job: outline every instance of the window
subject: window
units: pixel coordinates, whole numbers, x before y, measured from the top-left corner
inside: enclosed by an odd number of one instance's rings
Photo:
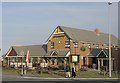
[[[99,48],[99,46],[100,45],[96,44],[96,48]]]
[[[11,62],[15,62],[17,60],[13,57],[11,57],[10,60]]]
[[[87,46],[87,48],[90,48],[90,43],[88,43]]]
[[[118,50],[118,46],[117,47],[116,45],[115,50]]]
[[[51,42],[51,48],[54,48],[54,42]]]
[[[29,63],[31,63],[31,58],[30,56]]]
[[[55,62],[53,61],[55,60],[52,60],[52,64],[53,66]]]
[[[5,63],[8,64],[8,59],[9,58],[5,57]]]
[[[68,61],[67,59],[66,64],[69,64],[69,60]]]
[[[78,47],[78,42],[74,42],[74,47]]]
[[[86,57],[83,57],[83,65],[86,65]]]
[[[18,62],[18,57],[16,57],[16,62]]]
[[[108,46],[106,44],[106,49],[108,49]]]
[[[16,62],[16,58],[13,58],[13,62]]]
[[[68,41],[65,42],[65,47],[68,48],[66,47],[70,47],[70,42]]]
[[[42,57],[40,57],[40,63],[44,62],[43,61]]]
[[[34,58],[33,59],[33,63],[37,63],[38,59],[37,61],[37,57],[36,57]]]

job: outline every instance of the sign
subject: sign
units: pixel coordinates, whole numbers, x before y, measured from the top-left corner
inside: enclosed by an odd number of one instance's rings
[[[83,51],[87,50],[86,49],[85,46],[81,46],[80,50]]]
[[[79,55],[71,55],[71,63],[79,63]]]

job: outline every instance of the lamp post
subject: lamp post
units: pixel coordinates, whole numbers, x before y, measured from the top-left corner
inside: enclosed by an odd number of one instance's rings
[[[111,77],[111,32],[110,19],[110,7],[112,4],[112,2],[108,2],[109,7],[108,11],[109,10],[108,12],[109,16],[109,77]]]
[[[21,75],[23,75],[23,58],[24,52],[23,49],[20,53],[22,57],[22,61],[21,59],[22,63]]]

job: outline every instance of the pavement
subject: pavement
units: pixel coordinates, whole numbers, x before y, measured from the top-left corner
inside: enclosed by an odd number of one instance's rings
[[[83,77],[77,78],[79,77],[75,78],[67,78],[59,76],[60,77],[51,76],[47,76],[33,75],[24,75],[22,76],[19,74],[14,73],[2,72],[2,81],[82,81],[86,82],[87,80],[87,82],[92,81],[102,81],[103,82],[104,81],[109,83],[115,81],[113,82],[118,82],[120,79],[120,78],[103,78],[105,77],[101,78],[99,77],[97,78],[90,78],[92,77],[86,78],[81,78]]]
[[[86,77],[82,78],[84,77],[78,77],[74,78],[70,77],[70,78],[63,77],[59,77],[49,76],[51,77],[47,76],[23,76],[22,78],[28,79],[32,79],[45,80],[60,80],[58,81],[65,80],[70,80],[68,81],[72,80],[70,81],[74,80],[72,81],[77,80],[112,80],[116,81],[120,80],[120,78],[112,78],[106,77],[108,78],[100,77],[95,78],[97,77],[88,77],[90,78]]]

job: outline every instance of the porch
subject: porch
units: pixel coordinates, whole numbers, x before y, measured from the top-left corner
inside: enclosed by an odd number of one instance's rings
[[[98,63],[98,69],[97,67],[98,71],[101,71],[101,68],[104,67],[105,67],[105,71],[108,72],[109,70],[109,58],[97,58],[97,63],[98,61],[97,65]],[[111,71],[115,70],[114,69],[114,58],[111,58]]]
[[[91,61],[88,61],[91,63],[89,63],[92,67],[93,69],[97,69],[98,71],[102,71],[104,67],[104,69],[107,73],[109,70],[109,51],[105,49],[91,49],[91,50],[88,56]],[[115,65],[114,63],[115,63],[114,59],[115,60],[112,56],[111,61],[111,70],[114,71],[115,67],[114,69]]]

